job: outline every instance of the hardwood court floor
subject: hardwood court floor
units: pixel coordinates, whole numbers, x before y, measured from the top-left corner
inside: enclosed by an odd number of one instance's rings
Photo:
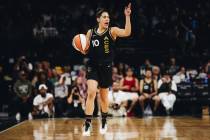
[[[155,117],[151,118],[141,118],[143,119],[135,118],[110,118],[108,121],[108,132],[103,136],[99,134],[99,119],[93,119],[93,129],[91,137],[81,137],[81,127],[84,121],[80,119],[49,119],[41,120],[25,121],[4,131],[0,132],[0,140],[81,140],[79,139],[86,140],[127,140],[125,139],[134,140],[195,140],[210,140],[210,118],[202,119],[187,117]]]

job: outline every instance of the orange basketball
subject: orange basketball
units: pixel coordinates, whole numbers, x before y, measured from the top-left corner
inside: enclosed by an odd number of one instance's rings
[[[72,43],[73,47],[78,51],[82,52],[86,52],[88,50],[89,46],[87,42],[86,35],[84,34],[76,34],[78,35],[74,36]]]

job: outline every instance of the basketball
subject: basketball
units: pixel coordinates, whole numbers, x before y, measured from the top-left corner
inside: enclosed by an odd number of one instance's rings
[[[88,50],[89,46],[87,42],[86,35],[84,34],[76,34],[78,35],[74,36],[72,43],[73,46],[77,51],[84,52]]]

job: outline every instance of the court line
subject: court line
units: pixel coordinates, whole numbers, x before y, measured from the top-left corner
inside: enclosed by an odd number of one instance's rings
[[[8,128],[2,131],[0,131],[0,135],[1,134],[5,132],[18,126],[28,121],[26,120],[24,121],[23,121]]]

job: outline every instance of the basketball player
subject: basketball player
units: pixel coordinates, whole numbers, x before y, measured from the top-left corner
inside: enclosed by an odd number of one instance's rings
[[[97,12],[96,16],[98,24],[97,28],[91,29],[87,32],[86,36],[88,41],[90,45],[88,52],[81,52],[88,55],[89,59],[87,70],[87,81],[88,89],[87,93],[88,93],[85,112],[86,118],[83,129],[83,136],[90,136],[91,126],[91,120],[94,109],[94,102],[96,95],[97,90],[99,86],[101,112],[102,117],[100,129],[100,133],[103,134],[107,131],[107,123],[106,121],[108,109],[108,89],[112,84],[112,70],[113,52],[113,48],[117,37],[128,37],[131,33],[131,24],[130,20],[131,10],[131,2],[125,9],[124,11],[125,17],[125,28],[121,29],[117,27],[109,27],[110,19],[108,11],[102,9]]]

